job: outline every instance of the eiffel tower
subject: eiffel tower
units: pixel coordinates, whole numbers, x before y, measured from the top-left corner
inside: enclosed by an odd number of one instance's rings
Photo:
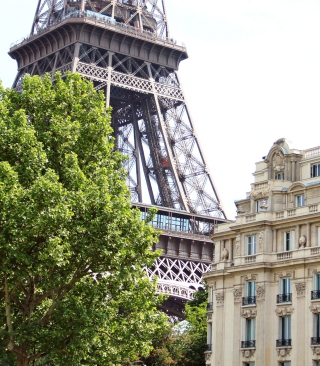
[[[184,302],[192,298],[194,290],[201,286],[201,274],[207,270],[214,256],[214,245],[209,236],[217,222],[225,221],[226,218],[210,175],[193,126],[177,72],[180,62],[188,57],[185,45],[176,42],[169,33],[164,0],[38,0],[30,35],[11,47],[9,54],[18,63],[18,72],[13,85],[17,90],[21,89],[23,76],[59,72],[63,75],[68,71],[77,72],[94,83],[95,88],[105,92],[106,106],[113,107],[112,120],[117,148],[128,157],[125,163],[127,174],[127,184],[130,190],[133,205],[139,207],[143,216],[151,205],[160,207],[153,225],[164,231],[155,247],[163,250],[162,256],[148,272],[150,277],[157,275],[159,279],[158,290],[172,295],[163,307],[169,313],[181,317]]]

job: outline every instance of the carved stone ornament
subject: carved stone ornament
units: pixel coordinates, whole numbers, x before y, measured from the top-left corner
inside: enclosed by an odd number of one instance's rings
[[[263,248],[263,244],[264,232],[262,231],[260,231],[259,236],[259,249],[261,252]]]
[[[257,285],[256,290],[256,294],[257,300],[263,300],[265,297],[265,286],[263,285]]]
[[[290,355],[291,349],[292,348],[278,348],[277,350],[278,356],[285,357]]]
[[[257,316],[257,310],[242,309],[241,312],[241,316],[244,318],[253,318]]]
[[[284,156],[282,152],[281,151],[277,151],[274,156],[273,159],[273,167],[275,171],[275,172],[279,172],[284,170]]]
[[[295,284],[297,295],[298,296],[305,296],[306,283],[304,282],[300,282]]]
[[[313,349],[313,354],[316,354],[318,357],[320,354],[320,347],[312,347]]]
[[[261,191],[252,191],[250,195],[251,198],[255,199],[268,198],[270,193],[270,189],[269,188]]]
[[[308,277],[313,277],[314,274],[317,273],[317,268],[309,268],[308,271]]]
[[[222,261],[227,261],[229,258],[229,253],[227,249],[225,247],[222,252],[222,258],[221,256]]]
[[[289,277],[293,279],[295,279],[295,271],[288,271],[284,272],[274,273],[274,281],[276,282],[280,279],[282,278]]]
[[[288,307],[284,307],[282,308],[277,308],[275,311],[275,313],[279,316],[287,316],[292,315],[294,309],[293,307],[287,308]]]
[[[304,248],[306,246],[307,240],[306,236],[305,235],[301,235],[299,239],[299,248]]]
[[[309,308],[311,312],[315,314],[319,314],[320,312],[320,305],[311,305]]]
[[[235,288],[233,291],[234,298],[234,302],[240,302],[242,298],[242,292],[241,288]]]
[[[207,322],[212,322],[212,313],[207,313]]]
[[[217,292],[216,295],[216,301],[217,305],[223,305],[224,303],[224,293],[222,292]]]
[[[240,255],[240,234],[237,234],[236,237],[236,255]]]
[[[205,352],[205,360],[208,361],[210,360],[212,353],[213,352]]]
[[[247,350],[242,350],[242,353],[243,357],[248,358],[253,357],[255,352],[255,349],[245,349]]]

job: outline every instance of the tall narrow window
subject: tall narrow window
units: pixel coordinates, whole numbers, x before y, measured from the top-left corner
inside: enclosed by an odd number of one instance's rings
[[[256,254],[256,235],[252,235],[247,237],[247,255],[252,255]]]
[[[211,351],[212,349],[212,323],[208,323],[207,328],[207,342],[206,351]]]
[[[316,163],[318,164],[312,164],[311,167],[311,177],[316,177],[320,176],[320,163]]]
[[[320,226],[318,226],[317,229],[317,245],[320,246]]]
[[[311,345],[319,345],[320,343],[320,314],[314,314],[314,324],[313,337],[311,339]]]
[[[279,293],[277,296],[277,303],[290,302],[292,301],[291,284],[291,279],[289,278],[283,278],[281,279],[280,280],[280,289]]]
[[[291,230],[284,233],[284,251],[287,251],[294,250],[295,246],[295,231]]]
[[[249,319],[245,319],[244,330],[244,339],[242,342],[241,347],[244,348],[250,348],[255,347],[255,318],[247,318]]]
[[[285,317],[280,317],[279,320],[279,338],[277,341],[277,347],[287,346],[291,346],[291,317],[289,316]]]
[[[214,288],[210,287],[208,289],[208,296],[207,311],[213,311],[213,289]]]
[[[320,273],[316,273],[314,276],[313,286],[314,290],[311,293],[311,300],[313,300],[320,299]]]
[[[243,297],[242,304],[243,306],[250,305],[255,305],[256,303],[256,282],[254,281],[246,281],[245,284],[245,296]]]
[[[275,175],[275,179],[278,180],[284,180],[284,172],[277,172]]]
[[[261,200],[255,201],[256,205],[256,212],[259,212],[263,211],[263,208],[261,207],[266,206],[267,208],[268,204],[268,199],[263,199],[265,200]]]

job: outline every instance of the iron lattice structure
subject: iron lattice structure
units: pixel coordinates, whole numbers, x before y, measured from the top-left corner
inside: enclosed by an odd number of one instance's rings
[[[169,33],[164,0],[39,0],[29,36],[11,47],[9,55],[18,61],[18,71],[13,87],[19,90],[24,75],[60,72],[64,74],[68,71],[77,72],[93,82],[97,90],[104,90],[107,106],[113,107],[112,120],[117,148],[128,157],[125,163],[127,174],[127,183],[130,190],[133,203],[149,202],[153,205],[180,210],[192,214],[206,215],[224,220],[225,216],[199,144],[189,113],[177,73],[180,62],[187,58],[186,48],[172,39]],[[165,264],[162,262],[155,274],[159,274]],[[166,267],[171,268],[168,261]]]

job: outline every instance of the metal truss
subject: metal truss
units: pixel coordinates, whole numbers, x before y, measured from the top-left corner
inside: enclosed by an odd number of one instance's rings
[[[39,34],[45,29],[54,25],[69,17],[76,12],[87,13],[87,15],[96,14],[96,17],[109,17],[125,25],[130,26],[144,30],[154,34],[163,39],[169,38],[169,34],[164,4],[164,0],[39,0],[32,26],[31,34]]]
[[[152,267],[147,269],[148,276],[151,280],[155,275],[158,279],[157,292],[167,294],[171,296],[179,298],[187,301],[193,299],[194,293],[198,288],[203,288],[202,278],[202,274],[208,271],[210,268],[209,264],[178,259],[173,259],[166,257],[159,257]]]

